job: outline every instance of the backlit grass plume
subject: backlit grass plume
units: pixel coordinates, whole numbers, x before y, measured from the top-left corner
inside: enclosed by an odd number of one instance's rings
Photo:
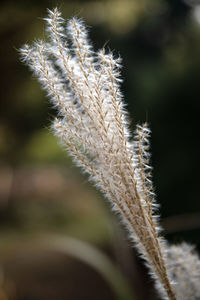
[[[147,124],[137,127],[133,141],[131,141],[122,95],[120,91],[120,79],[121,58],[113,58],[113,53],[106,53],[104,49],[95,53],[89,41],[87,29],[81,20],[74,18],[68,21],[66,27],[59,11],[57,9],[50,11],[46,19],[49,42],[40,41],[31,46],[25,45],[21,51],[22,58],[27,63],[46,91],[52,102],[58,111],[59,117],[54,120],[53,128],[56,136],[60,138],[77,165],[90,175],[90,179],[104,194],[109,200],[113,210],[118,214],[129,233],[130,237],[138,251],[145,260],[154,279],[162,299],[177,299],[166,267],[167,249],[165,243],[159,236],[159,228],[154,213],[155,202],[151,179],[151,169],[149,165],[149,130]]]

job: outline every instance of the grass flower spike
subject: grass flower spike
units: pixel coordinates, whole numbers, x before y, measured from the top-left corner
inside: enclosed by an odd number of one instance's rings
[[[57,109],[59,115],[52,124],[55,135],[59,137],[77,165],[90,175],[90,179],[104,194],[110,202],[113,210],[120,216],[121,220],[127,229],[131,240],[144,259],[156,284],[159,293],[162,299],[178,299],[176,295],[176,286],[173,285],[171,272],[167,265],[168,257],[168,247],[159,234],[159,228],[154,211],[155,202],[151,179],[151,169],[149,165],[149,130],[147,124],[137,127],[133,141],[131,141],[122,95],[120,91],[120,79],[121,58],[114,58],[113,53],[106,53],[104,49],[95,53],[89,41],[87,29],[81,20],[74,18],[68,21],[66,27],[59,11],[56,9],[49,12],[48,18],[45,19],[49,36],[49,42],[40,41],[31,46],[25,45],[21,51],[22,58],[27,63],[46,91],[53,104]]]

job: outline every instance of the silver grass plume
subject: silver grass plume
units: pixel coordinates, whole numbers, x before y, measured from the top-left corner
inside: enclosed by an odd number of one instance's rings
[[[119,86],[121,81],[120,74],[121,58],[114,58],[112,53],[106,53],[104,49],[95,53],[88,39],[88,33],[84,24],[81,20],[73,18],[67,22],[67,28],[58,9],[53,9],[46,19],[48,32],[50,37],[49,42],[39,41],[32,46],[26,45],[20,50],[23,61],[27,63],[46,91],[51,101],[58,111],[60,117],[55,119],[53,127],[56,136],[59,136],[62,142],[78,166],[82,167],[82,170],[90,175],[90,179],[104,194],[110,202],[113,210],[119,215],[138,251],[144,259],[156,284],[157,289],[162,299],[183,299],[180,295],[178,285],[173,286],[177,278],[182,279],[182,275],[174,273],[174,268],[171,260],[176,260],[176,255],[171,253],[182,253],[179,248],[170,248],[160,236],[158,223],[154,213],[155,199],[151,179],[151,169],[149,165],[149,130],[147,124],[137,127],[134,140],[131,142],[123,99]],[[177,261],[182,263],[184,259]]]
[[[179,245],[172,245],[168,246],[167,257],[167,261],[168,269],[174,282],[176,282],[175,288],[176,294],[177,299],[184,300],[200,300],[200,281],[199,283],[200,275],[200,261],[198,256],[193,246],[189,245],[185,243],[183,243]]]

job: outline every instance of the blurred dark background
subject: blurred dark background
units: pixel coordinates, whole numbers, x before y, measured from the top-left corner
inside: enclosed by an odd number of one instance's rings
[[[184,240],[195,245],[200,250],[199,152],[200,66],[200,2],[196,0],[138,0],[58,1],[21,0],[17,1],[1,0],[0,7],[0,63],[1,67],[0,138],[0,300],[122,299],[145,300],[156,299],[150,279],[135,252],[131,250],[125,234],[114,216],[110,213],[109,206],[99,193],[87,183],[87,178],[80,174],[49,129],[55,113],[36,80],[25,66],[20,62],[18,50],[24,43],[31,43],[34,39],[46,37],[43,18],[47,15],[47,8],[59,7],[65,19],[75,15],[84,18],[90,29],[90,38],[96,50],[104,46],[123,58],[122,76],[124,80],[122,89],[132,123],[131,127],[133,132],[136,123],[148,122],[152,131],[151,143],[154,184],[157,196],[157,201],[161,204],[160,211],[165,236],[170,242],[178,243]]]

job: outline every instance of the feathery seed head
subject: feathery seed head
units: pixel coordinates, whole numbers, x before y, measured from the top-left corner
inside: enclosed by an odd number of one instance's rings
[[[163,251],[165,244],[159,236],[157,222],[153,214],[154,194],[151,181],[149,162],[149,130],[146,124],[137,127],[135,139],[131,141],[125,109],[119,84],[121,80],[120,76],[121,58],[115,58],[111,52],[106,54],[105,48],[95,53],[88,38],[88,34],[84,22],[74,17],[67,22],[67,27],[59,11],[55,9],[48,11],[49,15],[45,19],[49,36],[49,42],[39,42],[30,47],[26,45],[21,50],[22,59],[27,63],[46,91],[54,106],[58,108],[59,118],[55,119],[52,127],[55,133],[61,140],[73,158],[75,163],[90,175],[90,179],[105,195],[109,200],[113,210],[119,214],[140,254],[144,257],[150,270],[160,287],[159,291],[164,299],[176,299],[167,272]]]

